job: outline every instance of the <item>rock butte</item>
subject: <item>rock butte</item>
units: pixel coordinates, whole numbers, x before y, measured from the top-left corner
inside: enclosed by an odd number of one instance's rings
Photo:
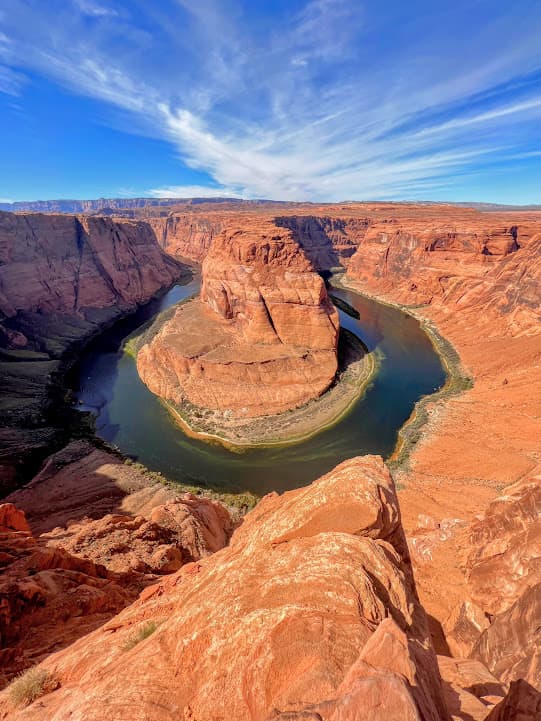
[[[137,356],[137,367],[142,379],[154,393],[179,405],[187,401],[195,406],[213,409],[235,416],[247,418],[277,414],[302,405],[326,391],[333,381],[337,371],[338,315],[327,295],[324,283],[289,230],[280,229],[269,221],[256,217],[246,219],[242,228],[223,232],[215,238],[210,251],[203,262],[201,298],[180,306],[173,318],[165,323],[151,342],[141,348]]]
[[[121,294],[122,277],[103,269],[122,266],[94,263],[97,287],[108,278],[91,314],[72,301],[76,273],[64,286],[61,278],[78,268],[76,221],[91,228],[90,219],[2,214],[0,290],[11,305],[3,304],[0,372],[11,403],[0,440],[9,439],[9,453],[2,452],[3,478],[29,479],[33,473],[19,459],[34,450],[38,461],[53,442],[42,413],[51,400],[50,386],[16,358],[20,352],[47,355],[31,360],[44,366],[59,355],[57,313],[78,339],[95,330],[121,306],[130,308],[183,271],[161,251],[202,261],[219,237],[274,224],[277,235],[287,230],[317,270],[344,266],[347,284],[386,300],[415,306],[413,312],[454,344],[475,385],[462,394],[425,403],[428,420],[406,463],[393,470],[400,483],[401,522],[394,488],[380,459],[353,459],[305,489],[264,499],[245,519],[227,547],[207,557],[230,538],[231,515],[217,509],[203,526],[197,501],[187,503],[154,484],[108,452],[88,446],[50,463],[31,485],[14,493],[0,512],[0,537],[8,550],[1,557],[15,590],[10,607],[27,608],[21,624],[16,614],[2,616],[3,663],[8,675],[39,660],[61,685],[25,709],[14,708],[8,691],[0,695],[0,718],[179,718],[184,703],[186,719],[374,720],[536,721],[541,715],[539,558],[541,397],[541,213],[520,211],[487,213],[445,205],[363,204],[274,206],[221,203],[178,207],[163,217],[147,208],[129,209],[134,219],[94,219],[102,237],[98,260],[124,231],[134,264],[140,252],[150,253],[158,272],[153,289],[131,299]],[[53,609],[51,629],[24,595],[35,577],[55,608],[67,607],[71,622],[64,629]],[[164,532],[166,545],[182,549],[180,570],[166,576],[169,551],[152,567],[153,538]],[[73,262],[62,266],[52,243],[58,229],[68,228]],[[33,262],[49,256],[25,295],[12,278],[34,278]],[[157,630],[127,651],[128,642],[152,620]],[[181,515],[160,511],[151,520],[152,507],[171,504]],[[30,392],[22,405],[16,391],[23,377]],[[116,532],[124,550],[113,560]],[[39,397],[28,416],[19,409]],[[179,518],[183,532],[162,519]],[[412,556],[414,582],[403,530]],[[64,331],[60,349],[70,345]],[[54,510],[50,526],[44,509]]]

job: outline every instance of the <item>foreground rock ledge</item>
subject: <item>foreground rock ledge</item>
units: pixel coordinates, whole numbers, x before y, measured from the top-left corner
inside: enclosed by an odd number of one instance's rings
[[[423,610],[417,599],[393,482],[380,457],[368,456],[347,461],[309,487],[283,494],[266,496],[235,533],[229,547],[170,576],[142,593],[139,600],[105,625],[41,664],[56,677],[61,685],[22,711],[12,707],[7,691],[0,695],[1,719],[50,719],[83,718],[87,721],[144,721],[212,720],[261,721],[272,718],[373,721],[447,721],[440,680]],[[127,651],[127,641],[152,621],[157,629]]]

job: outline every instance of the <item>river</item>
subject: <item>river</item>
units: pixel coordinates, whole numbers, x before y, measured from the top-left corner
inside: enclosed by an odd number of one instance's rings
[[[410,415],[417,400],[441,387],[445,380],[445,372],[434,347],[416,319],[398,309],[379,303],[351,291],[331,287],[332,293],[346,301],[358,311],[360,318],[356,319],[339,310],[341,324],[356,334],[377,357],[378,371],[367,391],[347,416],[334,426],[297,445],[264,449],[251,449],[238,453],[187,437],[175,424],[164,407],[139,379],[133,357],[122,352],[122,343],[131,332],[166,308],[199,291],[199,280],[195,279],[186,284],[175,286],[160,298],[152,301],[102,334],[87,347],[73,375],[78,408],[95,413],[97,435],[119,448],[122,452],[171,480],[209,486],[217,490],[250,491],[258,495],[274,490],[279,492],[304,485],[328,471],[341,461],[356,455],[371,453],[389,457],[395,445],[399,429]]]

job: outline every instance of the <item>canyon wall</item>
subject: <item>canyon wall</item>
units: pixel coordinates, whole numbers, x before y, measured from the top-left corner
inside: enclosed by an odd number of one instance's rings
[[[281,230],[265,219],[249,218],[216,237],[203,263],[201,298],[179,307],[172,318],[163,325],[149,343],[138,351],[137,364],[140,375],[149,388],[158,395],[179,405],[185,402],[240,417],[255,417],[275,414],[297,407],[322,394],[332,383],[337,370],[338,315],[327,295],[324,283],[288,230]]]
[[[150,226],[144,222],[94,217],[0,213],[0,376],[2,384],[0,438],[0,484],[11,484],[23,479],[27,466],[34,470],[45,450],[55,444],[59,433],[78,421],[66,406],[61,372],[66,366],[67,354],[116,318],[145,302],[170,285],[185,272],[185,268],[161,250]]]
[[[202,214],[190,213],[172,213],[166,218],[149,218],[148,221],[155,233],[160,246],[170,255],[184,258],[193,262],[201,263],[210,249],[213,239],[223,231],[228,221],[228,216],[222,213],[206,213]]]
[[[55,215],[19,215],[0,212],[0,314],[9,318],[19,312],[80,314],[84,317],[86,310],[114,306],[124,310],[146,301],[162,288],[172,283],[179,274],[179,265],[160,251],[154,232],[147,223],[98,217],[83,217]]]

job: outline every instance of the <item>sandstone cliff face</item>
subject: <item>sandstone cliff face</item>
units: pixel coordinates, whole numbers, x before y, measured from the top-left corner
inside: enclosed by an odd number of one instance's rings
[[[513,218],[497,220],[476,217],[463,221],[433,222],[428,224],[413,220],[405,221],[392,220],[371,225],[347,267],[348,276],[362,282],[365,287],[379,294],[388,294],[394,299],[407,304],[419,304],[440,303],[459,310],[477,305],[480,312],[489,311],[492,316],[508,316],[508,322],[519,332],[530,329],[540,319],[539,290],[539,265],[536,259],[539,254],[539,223],[526,219],[521,223],[513,224]]]
[[[225,319],[235,321],[237,327],[247,340],[254,343],[296,345],[316,350],[336,350],[338,330],[338,315],[327,295],[323,281],[314,271],[313,266],[289,232],[279,230],[272,224],[254,220],[238,230],[226,231],[213,243],[212,248],[203,265],[203,281],[200,299]]]
[[[78,346],[120,315],[147,301],[158,291],[166,288],[185,271],[182,266],[162,252],[150,227],[147,223],[94,217],[0,213],[0,376],[2,387],[0,402],[0,484],[13,485],[23,479],[28,467],[35,469],[36,463],[56,441],[62,428],[77,420],[71,418],[63,400],[65,392],[58,380],[64,365],[66,351]]]
[[[523,679],[541,692],[541,640],[537,631],[541,623],[541,475],[536,474],[505,490],[505,494],[493,501],[482,516],[471,524],[466,533],[464,563],[472,600],[490,619],[490,623],[476,640],[470,654],[481,661],[505,682]]]
[[[229,217],[224,214],[208,212],[203,214],[189,213],[174,213],[165,218],[149,218],[147,222],[153,229],[160,245],[169,255],[181,257],[199,263],[203,261],[211,246],[213,239],[223,231]]]
[[[160,289],[172,283],[180,273],[180,267],[160,250],[153,232],[147,223],[96,217],[83,217],[0,213],[0,313],[9,318],[20,311],[46,313],[84,314],[85,309],[116,306],[121,310],[146,301]]]
[[[290,229],[312,263],[319,270],[327,270],[334,269],[347,265],[348,259],[352,256],[363,239],[371,222],[369,218],[318,216],[287,215],[274,218],[276,225]]]
[[[98,630],[44,662],[44,668],[54,669],[61,686],[21,713],[3,696],[3,717],[58,720],[75,715],[89,721],[107,718],[208,721],[214,718],[257,721],[272,718],[318,718],[327,721],[407,719],[413,721],[444,721],[448,718],[442,698],[440,680],[423,613],[416,596],[393,484],[380,458],[366,457],[347,461],[309,487],[282,495],[270,494],[248,515],[227,549],[184,569],[143,592],[138,602]],[[151,618],[159,625],[153,634],[127,651],[125,641]]]
[[[180,405],[185,402],[242,417],[253,417],[274,414],[299,406],[322,394],[333,381],[337,368],[338,315],[327,295],[324,284],[289,231],[276,228],[272,223],[252,218],[242,229],[224,232],[215,239],[203,265],[201,299],[179,307],[173,319],[165,323],[151,342],[140,350],[137,357],[137,367],[143,380],[153,392]]]

